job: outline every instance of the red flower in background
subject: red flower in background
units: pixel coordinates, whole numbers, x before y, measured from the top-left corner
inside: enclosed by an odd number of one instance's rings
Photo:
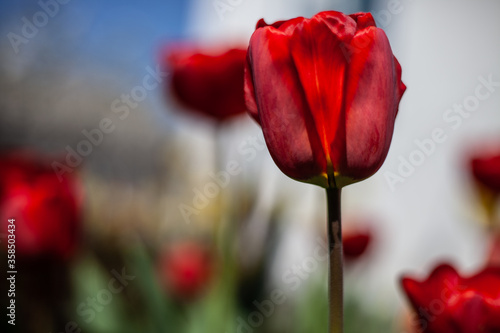
[[[343,233],[342,239],[344,260],[348,261],[352,261],[360,258],[366,251],[371,241],[371,234],[367,231],[347,231]]]
[[[500,268],[487,268],[472,277],[465,278],[460,276],[452,266],[444,264],[437,267],[426,280],[419,281],[406,277],[402,279],[402,285],[418,318],[415,323],[422,333],[500,333]]]
[[[81,218],[81,189],[75,177],[67,175],[60,180],[51,167],[48,161],[35,154],[26,152],[5,152],[0,154],[0,213],[2,233],[7,235],[7,219],[15,218],[15,244],[16,254],[23,256],[49,255],[64,259],[70,257],[75,250],[78,242]]]
[[[383,30],[376,27],[372,16],[368,13],[353,14],[348,16],[338,12],[329,11],[320,13],[309,19],[301,17],[268,25],[261,19],[250,41],[245,76],[245,89],[247,106],[251,114],[261,125],[268,148],[278,167],[290,178],[323,186],[339,188],[371,176],[381,167],[389,149],[399,102],[406,88],[401,81],[401,67],[393,55],[389,42]]]
[[[497,194],[500,194],[500,150],[493,153],[485,154],[472,158],[471,163],[471,167],[472,173],[475,179],[481,184],[488,189]]]
[[[216,55],[200,53],[195,50],[182,50],[173,50],[165,57],[166,67],[170,68],[172,76],[170,87],[172,94],[183,104],[189,108],[219,121],[223,121],[233,116],[244,113],[246,109],[243,86],[244,69],[246,50],[240,49],[231,49],[224,53]]]
[[[160,257],[159,266],[160,279],[165,289],[173,296],[179,299],[188,300],[195,298],[203,293],[208,287],[213,274],[214,262],[210,251],[200,243],[188,241],[172,244]]]

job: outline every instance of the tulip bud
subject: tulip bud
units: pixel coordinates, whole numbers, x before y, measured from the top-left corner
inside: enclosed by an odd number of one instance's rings
[[[280,169],[291,178],[329,188],[338,188],[368,178],[380,168],[388,152],[400,100],[406,88],[401,79],[401,67],[393,54],[388,40],[383,30],[376,27],[372,16],[368,13],[361,13],[348,16],[339,12],[325,11],[307,19],[301,17],[268,25],[261,19],[251,38],[247,56],[245,79],[245,94],[247,106],[252,117],[261,125],[270,154]]]
[[[181,300],[190,300],[202,294],[208,288],[213,272],[213,259],[209,251],[201,244],[189,241],[185,241],[171,244],[161,256],[159,262],[159,271],[161,282],[168,293],[174,297]]]
[[[350,232],[344,232],[342,237],[343,247],[343,253],[345,261],[353,261],[359,258],[365,254],[368,247],[371,241],[372,235],[367,231],[352,231]]]
[[[166,65],[172,74],[171,78],[170,91],[175,98],[188,109],[212,118],[218,121],[223,121],[246,111],[243,86],[244,69],[246,50],[242,49],[231,49],[221,54],[200,53],[191,49],[182,48],[178,50],[171,50],[166,57]]]

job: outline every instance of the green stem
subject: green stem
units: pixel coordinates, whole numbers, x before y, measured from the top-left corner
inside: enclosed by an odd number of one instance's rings
[[[343,333],[343,263],[342,242],[341,219],[341,190],[334,188],[327,188],[328,226],[329,258],[329,326],[328,333]]]

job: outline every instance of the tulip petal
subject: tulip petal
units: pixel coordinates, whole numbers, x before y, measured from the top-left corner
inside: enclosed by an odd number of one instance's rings
[[[356,29],[355,22],[343,14],[334,12],[334,14],[322,13],[309,20],[305,20],[298,25],[291,38],[290,45],[292,55],[308,105],[315,128],[318,133],[324,155],[330,167],[328,174],[332,177],[334,171],[332,167],[335,162],[345,156],[344,131],[343,95],[344,89],[344,80],[347,64],[347,56],[345,46],[354,35]]]
[[[480,293],[490,298],[495,299],[500,299],[500,267],[489,267],[485,269],[480,273],[466,280],[468,285],[472,285],[476,286],[475,290]]]
[[[428,278],[420,282],[409,278],[404,278],[402,284],[414,309],[418,314],[422,332],[430,333],[453,332],[469,333],[484,332],[500,332],[500,318],[498,314],[500,310],[500,267],[489,267],[469,278],[463,278],[450,266],[446,264],[437,267]]]
[[[397,94],[398,106],[399,109],[399,102],[403,95],[406,90],[406,86],[401,79],[402,77],[402,69],[400,64],[398,60],[394,56],[394,60],[396,72],[396,76],[397,82],[399,82]]]
[[[255,98],[255,90],[253,80],[252,66],[250,65],[249,54],[247,54],[247,60],[245,65],[244,78],[244,85],[245,101],[247,109],[252,118],[260,124],[260,121],[258,113],[258,109]]]
[[[268,24],[262,19],[259,20],[256,26],[256,29],[264,27],[272,27],[277,29],[287,34],[291,34],[295,29],[296,25],[303,21],[305,19],[302,17],[296,17],[296,18],[289,20],[287,20],[277,21],[271,24]]]
[[[374,27],[370,27],[358,32],[352,40],[351,45],[352,55],[347,74],[346,96],[345,107],[347,111],[346,118],[346,165],[338,165],[341,174],[357,179],[362,179],[370,176],[380,168],[388,152],[393,133],[394,121],[398,107],[400,91],[399,84],[400,80],[397,80],[397,71],[388,39],[382,30]]]
[[[459,287],[459,276],[455,269],[452,266],[444,264],[437,267],[425,281],[417,281],[411,278],[406,277],[402,279],[402,286],[411,302],[415,307],[422,306],[428,306],[431,301],[435,298],[433,291],[438,290],[444,297],[447,302],[451,302],[456,291]]]
[[[369,27],[372,26],[376,27],[376,24],[374,19],[371,13],[360,12],[358,13],[348,15],[352,18],[352,19],[356,21],[357,25],[357,29],[358,31]]]
[[[459,297],[459,291],[463,286],[460,285],[460,278],[456,270],[451,266],[447,264],[442,264],[433,271],[428,278],[422,281],[417,281],[410,278],[402,278],[402,285],[413,307],[420,317],[421,330],[428,333],[449,332],[454,332],[453,327],[453,323],[448,320],[447,308],[449,304],[457,301]],[[440,306],[439,311],[433,309],[432,306]]]
[[[246,83],[246,93],[251,94],[254,88],[254,97],[247,97],[248,107],[252,107],[252,98],[259,111],[258,118],[262,126],[265,139],[272,157],[280,169],[291,178],[304,181],[320,176],[327,170],[319,139],[312,123],[307,118],[310,114],[308,106],[290,53],[289,40],[284,33],[273,27],[259,28],[253,35],[248,52],[249,60],[252,64],[252,71],[247,71],[247,75],[252,73],[251,79],[247,76]]]

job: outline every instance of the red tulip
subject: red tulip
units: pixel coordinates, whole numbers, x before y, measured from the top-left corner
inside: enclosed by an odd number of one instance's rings
[[[250,113],[261,125],[270,153],[278,166],[288,177],[322,186],[339,188],[371,176],[380,168],[388,152],[399,102],[406,87],[401,81],[401,67],[393,55],[389,42],[383,30],[377,28],[370,13],[353,14],[348,16],[338,12],[320,12],[309,20],[301,17],[268,25],[262,19],[258,24],[249,44],[245,77],[246,102]]]
[[[474,157],[471,161],[471,167],[473,175],[478,182],[496,194],[500,194],[500,150],[497,150],[496,152],[488,154],[484,154],[479,156]]]
[[[348,261],[356,260],[362,256],[366,251],[370,243],[371,239],[371,234],[366,231],[354,231],[350,232],[344,232],[342,237],[343,247],[343,252],[344,258]]]
[[[205,291],[209,285],[213,271],[213,259],[209,250],[200,244],[195,242],[186,241],[173,244],[162,255],[159,262],[160,266],[160,279],[165,289],[173,296],[179,299],[187,300],[195,298]]]
[[[8,235],[8,219],[15,219],[14,226],[15,244],[16,254],[22,256],[50,255],[60,258],[69,258],[76,249],[79,234],[81,215],[80,188],[74,176],[64,176],[61,181],[50,166],[49,162],[34,154],[23,152],[9,152],[0,154],[0,213],[2,233]]]
[[[430,333],[495,333],[500,332],[500,268],[486,268],[474,276],[465,278],[460,276],[452,266],[444,264],[437,267],[426,280],[418,281],[406,277],[402,279],[402,285],[418,317],[415,323],[421,332]]]
[[[220,121],[225,120],[233,116],[244,113],[246,109],[243,86],[244,69],[246,50],[240,49],[231,49],[224,53],[216,55],[200,53],[193,50],[183,50],[171,51],[166,58],[166,63],[172,74],[172,79],[170,87],[173,94],[179,101],[192,110]]]

